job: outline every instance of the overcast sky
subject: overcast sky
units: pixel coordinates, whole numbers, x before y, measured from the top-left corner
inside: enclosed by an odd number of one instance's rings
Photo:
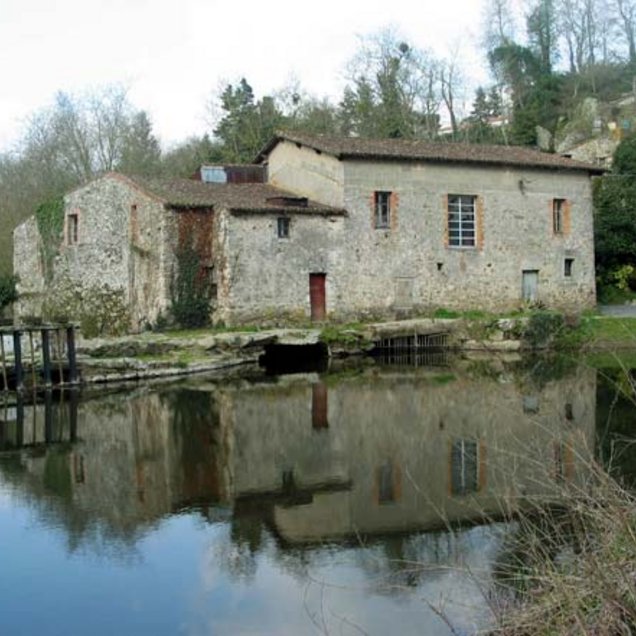
[[[28,115],[51,102],[56,90],[72,92],[119,81],[129,88],[129,97],[135,106],[149,111],[157,135],[165,146],[206,130],[206,104],[221,82],[246,77],[258,96],[281,87],[295,75],[309,93],[337,97],[342,90],[344,65],[357,48],[358,37],[394,24],[413,46],[433,48],[441,56],[458,45],[472,80],[485,81],[486,73],[479,61],[484,55],[476,50],[482,23],[482,0],[323,0],[317,3],[298,0],[272,0],[268,2],[197,0],[0,0],[0,151],[10,149]]]

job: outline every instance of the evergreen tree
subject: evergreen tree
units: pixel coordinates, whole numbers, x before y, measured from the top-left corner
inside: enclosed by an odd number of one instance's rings
[[[621,142],[615,153],[612,172],[596,181],[594,191],[595,223],[595,245],[597,270],[603,282],[614,283],[617,271],[626,266],[632,268],[633,275],[632,286],[636,280],[636,134]]]
[[[146,112],[140,110],[133,117],[124,138],[121,156],[117,169],[126,174],[154,175],[159,173],[161,166],[161,149],[158,141],[152,132],[152,125]]]

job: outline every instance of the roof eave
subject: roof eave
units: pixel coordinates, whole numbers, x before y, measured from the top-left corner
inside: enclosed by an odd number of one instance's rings
[[[586,172],[592,175],[601,175],[608,171],[605,168],[588,165],[554,165],[534,163],[525,163],[521,161],[506,161],[486,160],[462,158],[450,158],[386,155],[375,153],[350,153],[344,152],[337,157],[343,160],[377,160],[392,162],[416,162],[448,164],[480,165],[485,166],[508,167],[531,169],[538,169],[554,171],[565,171]]]
[[[311,216],[347,216],[348,212],[344,209],[330,208],[323,208],[283,207],[278,208],[266,207],[259,207],[253,206],[251,207],[228,207],[227,210],[233,214],[274,214],[283,215],[287,214]]]

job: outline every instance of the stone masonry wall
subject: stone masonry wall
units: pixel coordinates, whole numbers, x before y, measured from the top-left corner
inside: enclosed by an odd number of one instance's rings
[[[552,307],[578,310],[595,304],[592,201],[589,177],[583,173],[562,173],[532,170],[433,165],[412,165],[349,161],[345,166],[345,200],[349,214],[346,231],[352,246],[342,284],[350,290],[348,309],[361,310],[391,307],[409,309],[409,295],[412,309],[438,307],[493,309],[511,309],[522,304],[522,270],[538,270],[538,301]],[[447,247],[447,198],[451,193],[477,196],[477,245],[473,248]],[[374,189],[396,192],[400,200],[395,210],[396,221],[389,230],[374,230],[370,216],[371,198]],[[553,233],[552,204],[554,198],[566,199],[569,219],[562,236]],[[571,276],[565,277],[564,262],[566,258],[574,259]]]
[[[587,173],[515,168],[350,160],[342,162],[344,203],[349,215],[342,221],[339,244],[345,246],[337,257],[338,244],[329,239],[329,223],[316,228],[312,241],[325,246],[324,270],[331,292],[327,306],[332,315],[342,318],[406,315],[441,307],[457,309],[508,310],[522,306],[522,274],[525,269],[538,272],[537,302],[557,309],[578,310],[595,305],[595,289],[591,184]],[[477,196],[476,246],[469,248],[448,247],[447,198],[450,193]],[[294,152],[300,167],[293,183],[295,193],[316,197],[315,170],[304,170],[312,157],[321,167],[326,157],[288,143],[281,155],[274,151],[269,160],[270,175],[280,174],[279,160],[291,165]],[[305,285],[306,272],[316,265],[303,262],[312,251],[310,242],[306,253],[298,250],[293,260],[281,262],[279,270],[300,289]],[[388,229],[374,229],[373,200],[374,191],[391,192],[391,223]],[[567,210],[563,234],[553,234],[552,207],[554,198],[564,199]],[[258,288],[245,289],[243,297],[256,307],[263,283]],[[565,259],[573,259],[571,275],[565,276]],[[272,283],[264,286],[269,294]]]
[[[41,239],[36,218],[32,216],[16,228],[13,233],[14,257],[14,273],[18,278],[18,287],[19,299],[15,306],[15,314],[18,318],[26,316],[41,316],[43,295],[46,285],[45,281],[41,247]]]
[[[64,237],[54,261],[51,280],[44,285],[41,261],[37,260],[39,235],[34,217],[17,228],[15,233],[16,255],[16,271],[21,278],[18,317],[31,313],[50,319],[67,319],[79,321],[86,332],[109,333],[140,329],[154,321],[167,304],[167,293],[162,262],[164,255],[163,239],[166,214],[163,204],[145,194],[126,178],[118,175],[107,175],[65,195]]]
[[[214,320],[229,323],[257,321],[274,321],[281,318],[304,320],[310,317],[309,273],[326,273],[326,302],[328,315],[346,303],[348,290],[338,285],[340,279],[331,276],[329,272],[342,272],[345,266],[344,219],[336,216],[328,217],[297,214],[290,215],[289,238],[279,238],[277,231],[277,215],[256,213],[235,215],[224,211],[219,217],[216,228],[219,270],[218,305]]]
[[[339,160],[332,156],[318,153],[312,149],[304,147],[299,148],[296,144],[286,141],[282,141],[272,150],[268,164],[268,182],[272,185],[298,193],[325,204],[340,208],[344,206],[344,166]]]

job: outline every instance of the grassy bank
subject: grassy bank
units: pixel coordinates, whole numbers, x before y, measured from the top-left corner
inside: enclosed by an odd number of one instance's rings
[[[591,465],[590,476],[585,486],[562,486],[558,508],[540,507],[525,513],[517,520],[518,529],[497,564],[497,579],[505,601],[499,608],[499,627],[492,632],[508,636],[563,635],[575,634],[602,636],[636,634],[636,501],[633,495],[617,483],[599,466]]]

